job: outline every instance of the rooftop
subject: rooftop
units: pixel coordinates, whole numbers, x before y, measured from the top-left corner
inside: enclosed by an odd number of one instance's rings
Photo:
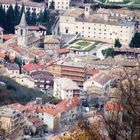
[[[103,85],[109,81],[110,80],[111,80],[110,76],[102,72],[98,72],[100,73],[97,73],[94,75],[89,79],[86,81],[90,81],[93,80],[97,82],[102,85]]]
[[[36,71],[31,73],[31,77],[34,79],[46,79],[52,81],[54,77],[53,76],[52,74],[46,71]]]
[[[17,116],[19,113],[13,110],[13,109],[6,106],[4,106],[0,108],[0,116],[3,117],[7,117],[11,118]]]
[[[36,111],[40,113],[47,113],[53,116],[55,116],[60,113],[64,112],[71,109],[72,108],[80,105],[81,103],[81,102],[80,98],[74,97],[71,99],[66,99],[62,101],[56,105],[48,104],[45,105],[47,106],[38,107]]]
[[[124,107],[118,104],[114,103],[108,103],[106,104],[104,109],[106,110],[104,111],[111,111],[109,110],[118,111],[123,111],[124,109]]]
[[[20,69],[18,64],[14,63],[8,63],[7,65],[6,63],[6,68],[9,70],[19,70]]]
[[[80,15],[84,12],[84,9],[78,8],[72,8],[68,10],[62,15],[65,16],[74,17],[78,17]]]
[[[57,36],[51,35],[47,35],[46,37],[45,35],[44,42],[46,44],[59,44],[60,42],[60,38]]]
[[[80,89],[76,83],[70,79],[65,77],[63,78],[59,78],[54,81],[59,84],[62,90],[80,90]]]
[[[86,63],[82,62],[78,62],[68,61],[70,62],[62,61],[58,61],[57,64],[60,65],[64,66],[73,67],[84,68],[88,65]]]
[[[64,14],[63,16],[67,16],[74,17],[77,21],[81,22],[96,23],[104,24],[109,25],[124,26],[132,26],[136,23],[130,21],[124,20],[126,19],[122,20],[111,20],[110,21],[111,17],[108,13],[104,14],[104,17],[102,17],[100,16],[100,12],[96,12],[90,13],[90,14],[87,18],[84,14],[84,10],[79,8],[74,8],[67,10]]]
[[[27,64],[23,66],[23,69],[28,72],[35,71],[33,70],[43,69],[44,67],[44,65],[38,64]]]
[[[29,1],[17,0],[0,0],[0,4],[9,4],[7,5],[12,4],[16,4],[16,3],[20,5],[24,4],[24,6],[35,7],[41,8],[46,5],[44,4],[46,3],[40,3],[34,2],[27,0]]]

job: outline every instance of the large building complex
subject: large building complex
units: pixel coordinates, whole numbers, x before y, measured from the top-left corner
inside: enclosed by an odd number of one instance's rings
[[[83,82],[93,74],[89,73],[88,65],[86,63],[82,62],[74,62],[70,61],[68,62],[62,61],[60,61],[55,64],[51,65],[47,67],[47,71],[51,73],[56,77],[54,78],[65,77],[72,79],[75,82],[80,86],[83,86]],[[93,70],[91,69],[91,71],[95,71]]]
[[[60,33],[63,34],[73,35],[80,34],[81,38],[87,39],[90,40],[96,40],[104,42],[113,43],[115,42],[115,39],[119,39],[122,44],[124,45],[128,45],[134,35],[135,31],[135,22],[133,22],[124,18],[115,18],[110,14],[104,14],[96,12],[91,12],[90,5],[86,5],[85,8],[86,9],[74,8],[70,9],[65,12],[60,18]]]

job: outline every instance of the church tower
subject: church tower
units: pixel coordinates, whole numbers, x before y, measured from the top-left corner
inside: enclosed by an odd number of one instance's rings
[[[27,37],[28,33],[28,30],[26,20],[25,13],[23,12],[20,23],[17,27],[17,31],[18,37],[17,42],[19,46],[27,46],[28,40],[28,35]]]

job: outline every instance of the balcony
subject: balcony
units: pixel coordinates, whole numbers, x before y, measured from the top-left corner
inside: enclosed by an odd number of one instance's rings
[[[73,72],[63,71],[61,73],[62,76],[63,74],[66,75],[75,76],[84,77],[84,73]]]

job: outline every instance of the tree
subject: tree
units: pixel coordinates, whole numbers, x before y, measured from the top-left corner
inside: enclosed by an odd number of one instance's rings
[[[50,9],[55,9],[55,4],[54,0],[52,0],[50,5],[49,8]]]
[[[26,19],[28,25],[29,23],[29,26],[32,22],[31,21],[31,15],[29,7],[26,13]]]
[[[33,63],[37,64],[38,62],[37,58],[36,57],[35,55]]]
[[[15,16],[14,21],[14,25],[18,25],[20,21],[20,12],[18,4],[16,3],[14,11],[14,18]]]
[[[102,50],[102,53],[106,58],[110,56],[113,57],[114,57],[115,53],[113,48],[107,48],[109,49]]]
[[[19,70],[20,75],[22,72],[22,68],[23,62],[21,58],[20,57],[16,57],[14,61],[17,65],[18,64],[20,69]]]
[[[140,33],[135,33],[135,34],[131,41],[129,46],[132,48],[140,48]]]
[[[120,39],[115,39],[115,42],[114,47],[119,48],[121,48],[122,45],[121,44],[119,40]]]
[[[6,25],[6,29],[8,33],[14,33],[15,30],[14,25],[15,27],[14,22],[15,17],[14,14],[14,10],[12,5],[10,5],[7,11],[7,16],[6,17],[7,21]]]
[[[35,10],[34,10],[31,15],[31,25],[36,25],[37,20],[37,16]]]
[[[38,2],[38,3],[46,1],[44,0],[31,0],[34,2]]]
[[[119,105],[123,106],[124,110],[122,113],[122,121],[119,121],[119,111],[115,111],[117,112],[115,118],[116,118],[115,122],[113,118],[114,118],[114,113],[110,118],[105,117],[104,116],[107,127],[107,129],[112,140],[118,140],[118,138],[124,140],[136,140],[140,139],[140,82],[139,75],[140,77],[139,70],[134,70],[130,72],[129,73],[126,69],[125,71],[124,69],[123,74],[118,75],[119,79],[117,89],[116,88],[115,94],[117,94],[117,96],[116,100]]]

